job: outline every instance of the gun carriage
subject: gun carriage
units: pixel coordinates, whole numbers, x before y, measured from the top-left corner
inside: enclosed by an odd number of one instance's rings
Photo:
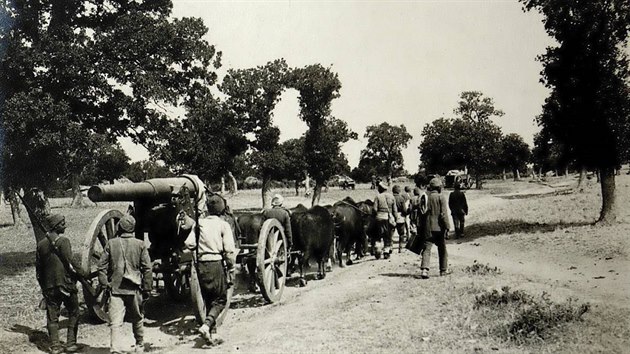
[[[135,237],[147,242],[156,280],[162,280],[167,294],[175,301],[185,301],[190,296],[194,309],[195,316],[199,322],[205,317],[205,305],[202,300],[192,252],[183,252],[186,234],[180,233],[177,216],[182,210],[198,222],[205,208],[205,186],[198,177],[191,175],[183,175],[178,177],[150,179],[142,182],[125,184],[92,186],[88,192],[88,197],[94,202],[132,202],[127,211],[135,217],[136,221]],[[287,262],[286,240],[282,226],[276,219],[270,219],[265,221],[260,231],[257,243],[242,243],[235,232],[235,244],[239,251],[235,264],[244,264],[246,259],[255,257],[257,279],[263,296],[269,302],[279,301],[283,292],[286,278]],[[88,279],[93,285],[97,284],[97,264],[107,242],[115,236],[117,222],[124,216],[123,212],[117,209],[102,210],[94,220],[85,235],[81,258],[81,266]],[[86,301],[92,301],[88,308],[104,306],[105,299],[100,295],[96,298],[86,296]],[[228,295],[230,299],[234,287],[231,287]],[[237,225],[232,219],[230,225]]]

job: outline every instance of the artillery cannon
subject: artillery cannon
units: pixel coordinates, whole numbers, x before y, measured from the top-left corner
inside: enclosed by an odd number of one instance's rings
[[[193,175],[183,175],[178,177],[150,179],[142,182],[114,185],[102,185],[92,186],[88,191],[88,197],[94,202],[133,202],[126,211],[136,218],[135,237],[147,242],[156,279],[162,279],[168,295],[176,301],[182,301],[191,296],[196,317],[200,322],[205,316],[205,305],[202,299],[191,252],[182,252],[185,237],[180,236],[176,216],[183,210],[196,221],[205,213],[206,187],[198,177]],[[284,286],[287,263],[286,243],[283,228],[277,220],[271,219],[265,221],[259,235],[258,242],[253,244],[240,244],[239,239],[235,239],[236,247],[244,250],[238,257],[256,257],[256,269],[263,295],[270,303],[280,299]],[[81,258],[81,267],[92,282],[96,282],[98,261],[108,240],[115,237],[116,223],[125,215],[118,209],[109,209],[103,211],[94,219],[85,235]],[[104,300],[98,297],[97,302]]]

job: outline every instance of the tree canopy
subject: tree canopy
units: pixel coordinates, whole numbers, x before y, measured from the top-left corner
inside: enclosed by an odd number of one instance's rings
[[[493,100],[476,91],[462,93],[457,107],[453,112],[460,116],[453,119],[440,118],[424,126],[422,133],[423,139],[419,147],[421,158],[421,163],[427,168],[428,172],[444,174],[451,169],[462,169],[466,166],[476,178],[477,187],[481,188],[482,175],[493,171],[497,165],[497,158],[501,153],[501,145],[502,133],[500,128],[490,119],[494,116],[502,116],[503,112],[495,108]]]
[[[404,124],[399,126],[391,125],[386,122],[376,125],[368,126],[364,135],[367,140],[367,145],[365,149],[361,151],[359,165],[374,167],[369,169],[378,175],[382,175],[387,176],[389,180],[393,177],[398,175],[404,171],[404,162],[402,154],[402,149],[406,148],[412,137],[408,132]]]
[[[511,133],[504,136],[501,141],[501,155],[500,162],[503,168],[508,169],[513,172],[514,180],[519,180],[519,171],[526,169],[526,164],[530,161],[531,153],[529,146],[523,139],[521,136],[515,133]]]
[[[96,2],[85,0],[56,1],[50,0],[14,0],[0,4],[0,13],[6,21],[0,30],[0,40],[6,45],[0,63],[0,101],[4,134],[3,159],[3,173],[10,175],[4,181],[15,187],[38,187],[44,190],[54,181],[70,173],[78,175],[86,159],[93,159],[95,151],[88,146],[91,134],[101,134],[114,144],[116,136],[129,136],[150,149],[169,122],[165,107],[186,103],[215,82],[216,74],[211,71],[211,66],[218,67],[220,55],[202,37],[208,32],[201,20],[192,18],[170,19],[172,7],[171,0],[151,1],[108,0]]]
[[[325,68],[319,64],[293,69],[288,84],[300,92],[298,99],[300,107],[300,118],[306,122],[308,129],[304,136],[305,140],[304,158],[307,163],[307,171],[316,182],[312,203],[317,204],[320,198],[322,186],[339,170],[341,155],[341,145],[351,139],[357,139],[357,134],[348,128],[347,123],[331,115],[331,101],[338,97],[341,86],[338,75],[329,68]]]

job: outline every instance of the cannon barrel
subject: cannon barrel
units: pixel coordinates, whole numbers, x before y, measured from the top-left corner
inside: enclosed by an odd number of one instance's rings
[[[88,191],[88,196],[90,200],[94,202],[107,201],[128,201],[149,200],[153,202],[169,202],[174,192],[178,191],[184,184],[190,191],[192,197],[196,196],[202,187],[191,175],[168,178],[159,178],[151,179],[141,182],[112,185],[100,185],[92,186]]]

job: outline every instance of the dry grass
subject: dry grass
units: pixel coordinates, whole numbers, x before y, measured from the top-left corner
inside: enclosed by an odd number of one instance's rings
[[[462,262],[451,242],[453,275],[446,277],[433,277],[427,281],[416,279],[420,260],[411,253],[396,254],[390,261],[365,261],[345,269],[336,269],[325,281],[309,283],[307,288],[288,288],[281,304],[268,306],[242,301],[240,309],[232,311],[223,330],[228,341],[217,351],[226,352],[472,352],[613,352],[624,353],[630,346],[629,306],[617,297],[606,298],[608,290],[593,284],[560,284],[537,277],[528,268],[517,271],[506,264],[517,262],[499,254],[495,263],[480,258],[478,263]],[[598,215],[600,204],[599,186],[591,184],[584,193],[554,194],[567,181],[562,178],[550,179],[548,185],[523,182],[488,181],[483,191],[467,191],[471,211],[468,220],[464,245],[481,244],[480,249],[504,250],[530,258],[541,267],[574,261],[580,267],[604,260],[616,261],[618,274],[629,271],[630,199],[630,176],[621,175],[617,181],[620,223],[607,226],[592,226]],[[41,294],[34,275],[34,236],[29,226],[0,226],[0,352],[30,352],[45,348],[46,335],[44,313],[36,309]],[[549,327],[542,338],[532,341],[515,341],[510,339],[509,324],[517,322],[520,313],[515,306],[483,306],[475,310],[477,298],[505,286],[538,300],[543,291],[550,293],[550,304],[565,304],[568,298],[578,295],[578,305],[589,301],[592,294],[600,296],[580,320]],[[97,206],[78,209],[68,208],[70,199],[52,199],[54,211],[67,215],[68,233],[76,253],[80,253],[85,232],[94,217],[105,208],[126,209],[126,203],[103,203]],[[153,342],[165,352],[190,352],[188,336],[161,323],[165,318],[150,319],[158,322],[153,330],[158,338]],[[82,324],[78,341],[102,349],[108,344],[107,327]],[[343,191],[335,187],[322,195],[322,204],[330,204],[347,196],[360,200],[373,197],[375,192],[360,184],[355,191]],[[256,210],[261,206],[259,190],[248,190],[227,198],[234,210]],[[295,195],[292,189],[272,191],[283,194],[286,206],[309,205],[311,199]],[[3,204],[0,208],[0,225],[10,224],[10,210]],[[165,316],[170,320],[187,311],[185,305],[179,304]],[[154,302],[155,306],[168,306],[168,301],[161,297]],[[521,194],[513,200],[505,196]],[[588,295],[580,292],[588,288]]]

